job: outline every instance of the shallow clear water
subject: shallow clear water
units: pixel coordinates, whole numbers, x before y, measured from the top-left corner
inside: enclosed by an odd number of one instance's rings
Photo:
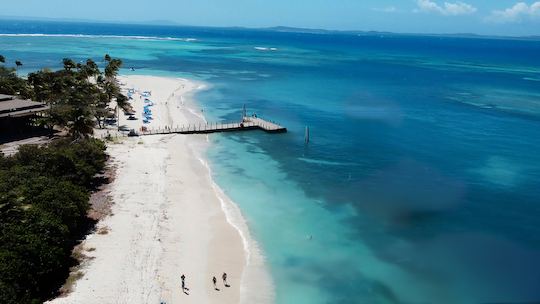
[[[250,111],[284,124],[290,132],[273,136],[259,132],[210,136],[214,144],[208,154],[217,183],[240,207],[255,238],[264,250],[275,283],[277,303],[463,303],[540,301],[540,139],[540,41],[381,35],[356,36],[299,34],[236,30],[78,24],[74,25],[27,22],[13,23],[0,22],[0,33],[29,33],[154,36],[198,39],[194,41],[100,37],[0,37],[0,53],[9,58],[17,57],[25,64],[21,73],[45,66],[56,67],[62,57],[98,58],[104,53],[123,58],[126,67],[136,67],[136,73],[191,77],[208,81],[213,87],[197,96],[209,121],[238,119],[243,103]],[[304,126],[311,127],[311,144],[304,144]]]

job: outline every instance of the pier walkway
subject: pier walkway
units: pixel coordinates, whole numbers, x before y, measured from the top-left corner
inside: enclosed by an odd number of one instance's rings
[[[147,128],[136,132],[138,136],[169,134],[205,134],[223,132],[245,131],[252,130],[262,130],[268,133],[283,133],[288,132],[286,128],[273,122],[268,121],[260,118],[245,116],[241,122],[219,123],[197,124],[185,125],[173,127],[158,128],[158,129]]]

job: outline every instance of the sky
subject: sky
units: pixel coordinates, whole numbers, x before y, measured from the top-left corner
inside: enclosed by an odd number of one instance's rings
[[[493,35],[540,35],[540,0],[466,0],[460,1],[422,0],[187,0],[19,0],[15,1],[1,1],[0,16],[13,16],[47,18],[65,18],[136,23],[154,21],[166,21],[184,25],[207,26],[224,26],[261,27],[284,26],[309,28],[341,30],[383,31],[414,33],[471,33]]]

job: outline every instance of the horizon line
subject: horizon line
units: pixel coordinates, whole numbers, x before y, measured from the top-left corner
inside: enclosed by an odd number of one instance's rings
[[[83,23],[96,24],[127,25],[158,26],[180,27],[203,28],[226,29],[236,29],[268,31],[274,31],[279,32],[280,28],[284,32],[312,34],[323,34],[327,33],[356,35],[361,34],[383,34],[406,35],[431,36],[460,36],[464,38],[470,37],[477,38],[498,38],[529,39],[540,38],[540,34],[534,35],[508,35],[482,34],[471,32],[449,32],[445,33],[415,32],[402,32],[371,30],[355,30],[331,29],[319,28],[299,27],[280,25],[261,27],[237,26],[227,26],[195,25],[183,24],[169,20],[148,20],[139,22],[116,20],[83,19],[77,18],[56,18],[44,17],[22,16],[0,15],[0,20],[36,21],[49,22]],[[40,33],[26,33],[29,34],[42,34]]]

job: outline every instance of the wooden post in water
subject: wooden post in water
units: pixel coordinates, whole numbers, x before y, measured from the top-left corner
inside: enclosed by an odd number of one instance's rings
[[[309,128],[307,125],[305,128],[305,144],[309,144],[310,139],[310,135]]]

